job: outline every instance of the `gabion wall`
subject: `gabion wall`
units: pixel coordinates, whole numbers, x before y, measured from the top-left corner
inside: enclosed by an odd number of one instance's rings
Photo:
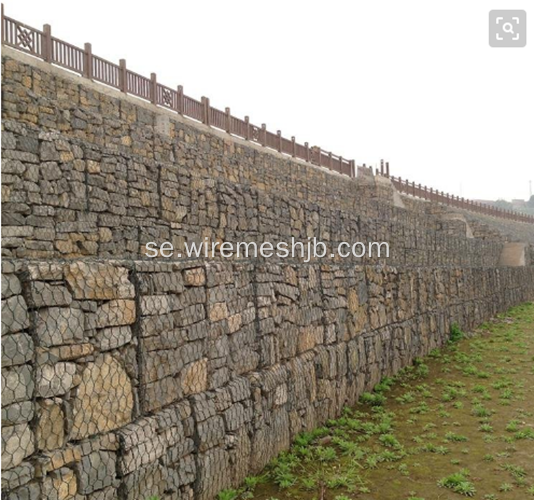
[[[445,341],[452,321],[468,329],[511,306],[534,297],[534,267],[496,268],[503,242],[498,238],[466,239],[465,228],[442,224],[440,218],[421,210],[402,210],[386,202],[392,193],[243,145],[191,124],[170,120],[152,107],[96,89],[52,68],[15,55],[2,57],[2,489],[6,499],[145,500],[156,494],[162,500],[185,498],[207,499],[263,468],[270,458],[288,447],[295,434],[319,426],[376,383]],[[389,241],[392,256],[379,267],[374,260],[355,263],[181,262],[139,261],[147,241],[171,241],[178,250],[187,241],[286,241],[292,237],[303,240],[313,235],[326,242]]]
[[[362,392],[445,341],[452,321],[467,329],[510,306],[534,298],[534,268],[408,268],[225,262],[183,264],[109,261],[27,262],[4,260],[2,279],[2,486],[7,499],[145,499],[157,494],[161,499],[213,497],[220,489],[238,484],[246,475],[260,470],[277,453],[287,448],[295,434],[315,427],[339,414],[344,405],[354,403]]]
[[[144,253],[146,243],[170,241],[180,250],[186,241],[238,241],[273,242],[315,237],[334,246],[342,242],[387,241],[391,250],[387,263],[394,265],[421,265],[492,266],[498,263],[502,245],[500,241],[465,238],[465,227],[452,232],[442,225],[439,217],[395,207],[373,186],[283,157],[240,144],[194,125],[180,122],[153,107],[116,93],[112,96],[105,94],[102,85],[93,90],[85,81],[42,63],[43,68],[5,56],[2,60],[2,108],[3,206],[2,229],[3,255],[15,258],[76,258],[86,256],[139,259]],[[376,260],[368,259],[357,263],[376,264]]]

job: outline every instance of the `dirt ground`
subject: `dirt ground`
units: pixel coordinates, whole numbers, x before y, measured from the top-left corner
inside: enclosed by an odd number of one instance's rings
[[[449,345],[416,362],[393,379],[384,379],[372,393],[365,393],[356,407],[346,409],[343,416],[314,431],[299,436],[290,451],[278,456],[260,476],[247,478],[241,489],[224,491],[219,496],[219,500],[231,500],[251,498],[266,500],[302,499],[307,500],[423,500],[472,498],[488,500],[534,499],[534,304],[524,304],[483,325],[468,339],[454,327]]]

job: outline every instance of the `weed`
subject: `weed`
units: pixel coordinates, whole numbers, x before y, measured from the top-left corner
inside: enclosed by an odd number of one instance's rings
[[[452,474],[438,481],[438,486],[450,489],[455,492],[465,496],[472,497],[475,495],[476,491],[474,484],[468,480],[469,471],[463,470],[457,473]]]
[[[452,343],[456,343],[463,339],[464,338],[464,334],[460,328],[458,324],[454,323],[450,326],[450,331],[449,342]]]

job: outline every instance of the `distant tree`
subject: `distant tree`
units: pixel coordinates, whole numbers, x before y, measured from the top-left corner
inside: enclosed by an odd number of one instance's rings
[[[494,204],[496,207],[504,209],[510,209],[512,208],[512,204],[509,202],[503,199],[498,199]]]

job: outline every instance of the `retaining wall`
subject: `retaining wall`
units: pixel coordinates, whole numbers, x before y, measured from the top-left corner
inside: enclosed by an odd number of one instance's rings
[[[218,262],[181,264],[76,260],[72,262],[26,263],[5,261],[2,279],[2,441],[3,486],[7,498],[146,499],[155,494],[162,498],[211,498],[221,489],[236,485],[248,475],[259,470],[301,431],[309,430],[338,415],[344,405],[355,403],[361,393],[446,341],[453,321],[466,330],[515,304],[534,298],[534,268],[419,268]]]

